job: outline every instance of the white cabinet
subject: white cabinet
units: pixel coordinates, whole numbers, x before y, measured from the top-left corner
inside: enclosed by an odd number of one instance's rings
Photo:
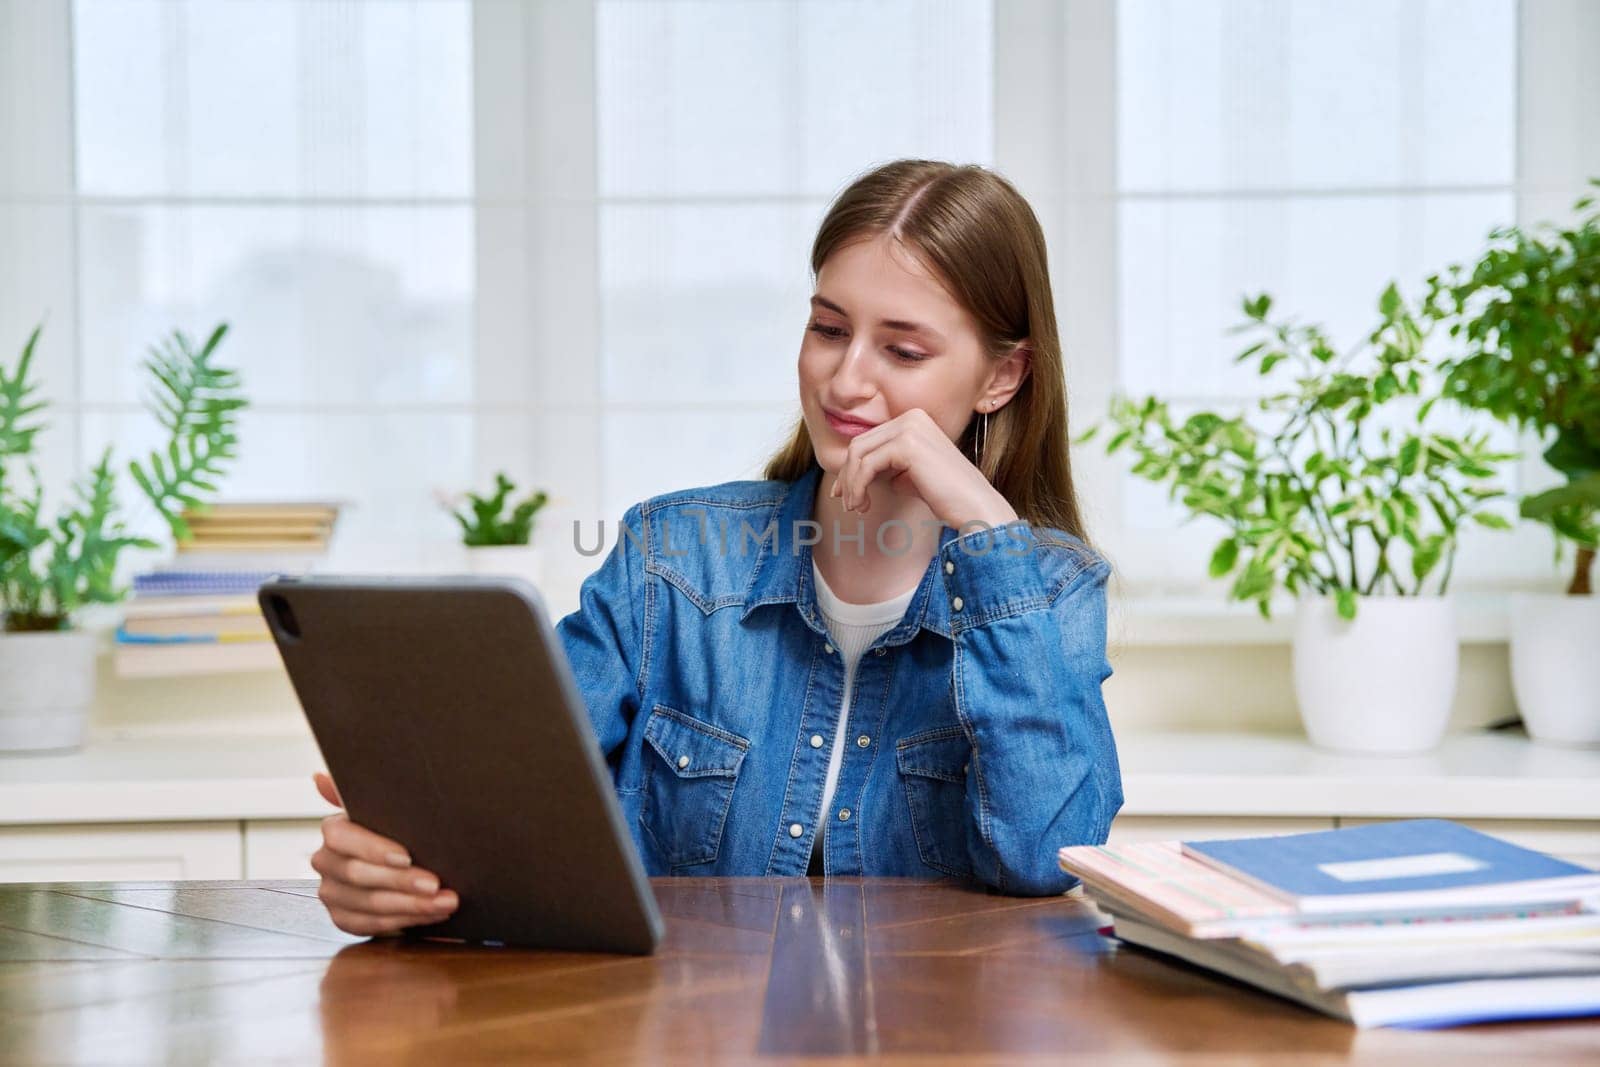
[[[271,820],[267,821],[251,821],[244,824],[244,877],[252,879],[298,879],[319,877],[309,864],[310,855],[322,845],[321,820]]]
[[[1127,802],[1110,830],[1112,842],[1208,839],[1320,831],[1373,819],[1431,815],[1451,817],[1541,851],[1600,869],[1600,751],[1541,746],[1502,731],[1453,735],[1433,753],[1401,759],[1333,754],[1314,749],[1300,736],[1241,732],[1133,733],[1117,738]],[[333,810],[317,796],[308,779],[323,762],[310,735],[178,735],[95,736],[81,751],[48,757],[0,757],[0,881],[53,880],[312,879],[308,858],[320,845],[321,818]]]
[[[0,827],[0,882],[273,879],[316,878],[308,859],[321,843],[321,820],[275,820],[52,825]]]
[[[0,882],[39,881],[105,881],[122,880],[235,879],[243,876],[240,824],[235,821],[218,822],[191,822],[142,825],[108,824],[48,825],[0,828]]]

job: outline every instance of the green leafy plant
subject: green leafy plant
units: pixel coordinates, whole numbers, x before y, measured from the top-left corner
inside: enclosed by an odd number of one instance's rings
[[[42,483],[33,457],[38,433],[47,425],[38,419],[47,404],[37,398],[38,383],[31,379],[31,366],[43,326],[32,331],[13,372],[0,365],[0,606],[8,632],[70,629],[72,613],[90,603],[116,603],[125,593],[113,582],[117,561],[124,548],[157,548],[155,540],[129,532],[120,516],[111,448],[107,447],[86,478],[72,484],[72,498],[52,521],[44,515]],[[200,493],[213,493],[228,461],[235,457],[237,411],[245,406],[236,372],[215,366],[211,359],[228,328],[220,324],[198,350],[180,330],[154,349],[144,366],[156,384],[146,404],[169,433],[165,447],[129,464],[129,473],[179,540],[189,535],[180,510],[206,507]],[[15,476],[19,465],[28,475],[26,484]]]
[[[227,332],[227,324],[219,324],[198,350],[180,330],[154,348],[143,365],[155,382],[146,404],[167,431],[166,448],[152,451],[142,466],[137,460],[129,464],[130,474],[168,524],[176,541],[189,541],[192,533],[182,514],[185,508],[203,511],[207,505],[198,493],[215,494],[226,465],[237,457],[236,413],[248,404],[240,394],[238,373],[215,365],[211,359]]]
[[[1455,266],[1429,279],[1428,307],[1465,349],[1447,363],[1444,394],[1464,404],[1538,435],[1546,462],[1566,478],[1565,484],[1521,500],[1521,516],[1548,525],[1556,536],[1558,554],[1567,540],[1577,546],[1576,564],[1567,592],[1592,594],[1592,566],[1600,541],[1600,214],[1592,195],[1576,202],[1577,223],[1564,228],[1547,224],[1523,230],[1510,226],[1491,231],[1489,249],[1471,266]]]
[[[1499,529],[1510,525],[1490,504],[1504,493],[1492,483],[1496,463],[1512,457],[1491,450],[1486,433],[1452,434],[1433,426],[1423,324],[1391,284],[1378,301],[1381,322],[1359,346],[1341,356],[1320,327],[1268,319],[1272,301],[1266,294],[1244,300],[1245,331],[1261,337],[1236,357],[1236,362],[1253,361],[1261,376],[1289,376],[1288,386],[1263,398],[1253,413],[1200,412],[1179,418],[1159,397],[1117,398],[1110,407],[1108,453],[1127,449],[1134,455],[1133,473],[1161,485],[1195,517],[1215,518],[1228,530],[1211,555],[1209,570],[1213,578],[1234,575],[1229,597],[1256,603],[1263,616],[1270,616],[1272,598],[1279,588],[1292,595],[1308,592],[1334,597],[1341,617],[1354,619],[1360,595],[1415,595],[1447,589],[1461,529],[1468,520]],[[1398,417],[1379,422],[1379,410]]]
[[[549,501],[546,491],[535,491],[515,506],[508,503],[516,485],[502,472],[497,472],[495,490],[491,496],[481,496],[468,491],[468,510],[462,511],[448,501],[444,504],[463,529],[463,544],[474,547],[513,545],[527,545],[531,539],[535,515]],[[509,505],[509,514],[503,514]]]

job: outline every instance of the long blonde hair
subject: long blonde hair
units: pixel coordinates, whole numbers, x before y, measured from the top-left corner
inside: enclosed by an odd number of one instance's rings
[[[1029,204],[1006,179],[981,167],[922,160],[899,160],[874,169],[856,180],[835,201],[822,222],[812,248],[811,269],[815,277],[831,254],[846,244],[887,234],[923,259],[978,324],[981,341],[990,358],[1003,359],[1024,339],[1031,349],[1030,372],[1012,399],[990,418],[980,460],[975,445],[979,417],[975,415],[957,443],[1022,518],[1035,525],[1055,527],[1087,542],[1071,472],[1065,379],[1042,230]],[[765,478],[794,481],[815,465],[814,448],[802,418],[786,444],[766,463]]]

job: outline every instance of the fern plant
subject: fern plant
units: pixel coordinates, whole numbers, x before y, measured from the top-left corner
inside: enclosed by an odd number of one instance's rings
[[[107,447],[87,477],[72,484],[71,499],[52,521],[45,515],[41,479],[33,457],[37,435],[47,425],[38,418],[46,406],[30,373],[42,326],[32,331],[13,372],[0,365],[0,608],[7,632],[69,630],[73,613],[87,604],[117,602],[125,592],[114,584],[117,561],[124,548],[156,548],[156,541],[130,532],[121,518],[111,448]],[[236,412],[245,406],[236,372],[215,366],[211,358],[227,331],[221,324],[198,350],[180,330],[156,348],[144,365],[157,384],[146,403],[168,432],[167,446],[128,466],[131,475],[179,541],[189,537],[181,509],[205,507],[201,494],[212,493],[237,447]],[[19,466],[28,473],[26,483],[15,476]]]
[[[205,503],[197,493],[215,494],[226,464],[236,458],[236,413],[248,403],[239,393],[240,381],[236,371],[216,366],[211,359],[229,327],[220,323],[197,351],[181,330],[153,349],[143,365],[156,382],[147,403],[168,433],[166,449],[152,451],[143,466],[136,459],[129,466],[131,476],[166,520],[176,541],[189,541],[192,534],[182,515],[183,508],[204,509]]]
[[[535,514],[549,501],[546,491],[536,491],[510,509],[509,514],[503,515],[515,485],[503,472],[497,472],[495,493],[485,497],[468,491],[469,510],[464,512],[447,504],[463,531],[463,544],[470,547],[525,545],[530,543]]]

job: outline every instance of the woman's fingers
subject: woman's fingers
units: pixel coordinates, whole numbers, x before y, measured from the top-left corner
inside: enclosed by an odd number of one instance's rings
[[[338,808],[344,808],[344,803],[331,776],[323,772],[314,772],[313,779],[319,794],[329,803]]]
[[[847,448],[846,457],[836,478],[838,492],[831,494],[842,498],[846,510],[866,513],[871,507],[869,487],[876,478],[888,472],[891,477],[899,475],[902,465],[895,458],[903,453],[908,437],[919,431],[919,422],[931,421],[921,409],[910,410],[853,438]]]
[[[452,890],[442,890],[430,896],[384,890],[365,889],[325,877],[319,886],[318,897],[331,912],[336,909],[378,916],[407,918],[411,923],[436,920],[453,912],[459,904],[459,899]]]
[[[350,912],[343,909],[328,908],[329,915],[335,926],[347,933],[359,936],[372,936],[394,932],[403,929],[410,924],[407,920],[391,917],[379,917],[356,912]]]
[[[330,848],[325,847],[312,854],[311,865],[318,874],[349,885],[371,889],[387,889],[430,896],[438,891],[441,882],[435,874],[415,866],[403,869],[379,865],[338,853]]]
[[[844,510],[849,511],[853,509],[858,493],[861,460],[868,446],[862,443],[862,439],[876,431],[876,429],[853,439],[847,448],[845,458],[836,479],[839,491],[835,495],[840,498]]]
[[[311,865],[322,877],[317,893],[337,928],[362,937],[394,933],[411,926],[443,921],[459,907],[459,899],[453,891],[441,888],[438,876],[412,864],[408,851],[398,843],[357,824],[341,811],[322,820],[324,846],[311,856]],[[342,800],[331,777],[320,772],[313,775],[318,792],[330,803],[342,807]]]
[[[325,818],[322,824],[324,841],[333,851],[377,865],[395,868],[408,868],[412,862],[407,850],[401,845],[351,821],[345,814],[339,813]]]
[[[891,475],[898,473],[897,458],[903,448],[901,436],[887,438],[862,450],[852,461],[850,488],[845,494],[845,505],[847,509],[864,514],[870,511],[871,501],[869,487],[879,477],[887,473]]]
[[[331,907],[328,910],[331,919],[339,929],[357,936],[379,936],[395,934],[409,927],[423,924],[412,916],[387,916]]]

